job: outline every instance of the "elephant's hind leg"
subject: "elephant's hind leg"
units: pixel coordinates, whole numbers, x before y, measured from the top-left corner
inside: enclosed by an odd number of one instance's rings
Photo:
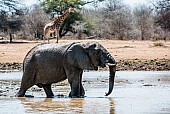
[[[21,89],[20,89],[18,93],[17,92],[16,97],[35,97],[32,95],[25,95],[26,91],[27,90]]]
[[[21,82],[21,86],[20,89],[16,95],[18,97],[34,97],[31,95],[25,95],[26,91],[35,84],[34,83],[34,82],[32,78],[31,78],[33,73],[31,72],[26,71],[25,73],[24,71],[23,77]]]
[[[26,91],[31,87],[34,85],[31,83],[25,83],[23,82],[25,81],[21,82],[21,86],[20,89],[16,95],[18,97],[35,97],[31,95],[25,95]]]
[[[20,89],[18,93],[17,92],[16,97],[24,97],[26,92],[26,90]]]
[[[51,88],[51,84],[43,84],[43,88],[46,94],[47,98],[53,98],[54,96],[54,95]]]

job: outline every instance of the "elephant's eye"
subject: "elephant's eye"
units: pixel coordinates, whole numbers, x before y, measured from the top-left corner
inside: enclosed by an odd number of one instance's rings
[[[97,55],[100,55],[100,51],[101,53],[100,49],[97,49]]]

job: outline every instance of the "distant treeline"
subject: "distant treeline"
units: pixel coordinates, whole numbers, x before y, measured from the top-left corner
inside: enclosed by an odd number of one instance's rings
[[[169,0],[159,0],[155,3],[151,3],[151,5],[139,5],[132,8],[124,4],[123,4],[122,0],[96,0],[91,0],[90,2],[86,3],[81,0],[76,0],[80,2],[58,1],[58,4],[54,1],[50,3],[46,1],[46,0],[39,5],[34,5],[30,7],[23,7],[17,8],[19,3],[15,0],[3,0],[0,4],[1,6],[4,5],[4,7],[9,7],[13,10],[3,10],[3,8],[0,9],[0,40],[4,39],[12,41],[14,39],[23,39],[34,40],[43,39],[43,29],[46,23],[50,22],[52,18],[56,17],[60,15],[67,9],[70,7],[74,7],[78,10],[76,14],[73,15],[63,23],[60,32],[61,36],[66,38],[87,39],[111,39],[128,40],[132,39],[137,40],[170,40],[170,7],[169,9],[170,4]],[[87,4],[93,4],[90,9],[83,6]],[[51,34],[51,37],[54,37],[55,34]],[[8,6],[11,1],[12,6]],[[97,5],[102,2],[103,5]],[[8,4],[3,4],[6,2],[8,1]]]

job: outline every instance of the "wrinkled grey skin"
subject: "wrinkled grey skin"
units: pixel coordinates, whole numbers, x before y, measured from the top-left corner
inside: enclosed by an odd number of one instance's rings
[[[51,89],[51,84],[54,83],[62,81],[66,79],[68,79],[68,81],[71,87],[71,91],[69,95],[71,97],[82,97],[86,94],[82,85],[82,77],[83,71],[84,69],[89,70],[98,70],[98,66],[105,67],[106,67],[106,64],[109,65],[110,72],[109,81],[109,90],[107,94],[106,92],[106,96],[110,94],[112,91],[114,85],[114,81],[116,69],[116,64],[114,59],[113,58],[104,47],[97,43],[81,43],[75,42],[77,43],[70,43],[58,44],[54,43],[46,44],[41,44],[36,46],[32,49],[29,51],[24,60],[23,65],[23,75],[20,89],[16,96],[21,97],[27,96],[25,94],[25,93],[28,89],[34,85],[38,85],[36,86],[41,87],[45,90],[47,97],[54,97],[54,95]]]

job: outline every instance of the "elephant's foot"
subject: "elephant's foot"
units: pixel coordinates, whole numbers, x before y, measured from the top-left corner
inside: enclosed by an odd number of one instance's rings
[[[20,95],[18,94],[14,96],[19,97],[26,97],[33,98],[35,96],[31,95]]]
[[[82,84],[77,84],[79,85],[75,84],[74,87],[72,83],[71,93],[70,91],[69,96],[70,97],[72,97],[83,98],[85,94],[84,88],[83,88]]]
[[[20,94],[17,93],[15,96],[16,97],[24,97],[24,95]]]
[[[19,92],[14,96],[19,97],[24,97],[25,96],[25,92],[27,91],[20,89]]]
[[[14,96],[19,97],[26,97],[33,98],[35,96],[31,95],[25,95],[26,90],[25,92],[25,90],[21,90]]]
[[[24,95],[24,97],[34,98],[34,96],[32,95]]]
[[[84,98],[86,96],[71,96],[69,93],[69,97],[72,98]]]
[[[70,92],[69,95],[69,97],[74,98],[84,98],[85,96],[84,97],[85,93],[83,93],[79,94],[81,95],[72,94],[72,92]]]
[[[54,95],[49,95],[45,98],[54,98]]]

